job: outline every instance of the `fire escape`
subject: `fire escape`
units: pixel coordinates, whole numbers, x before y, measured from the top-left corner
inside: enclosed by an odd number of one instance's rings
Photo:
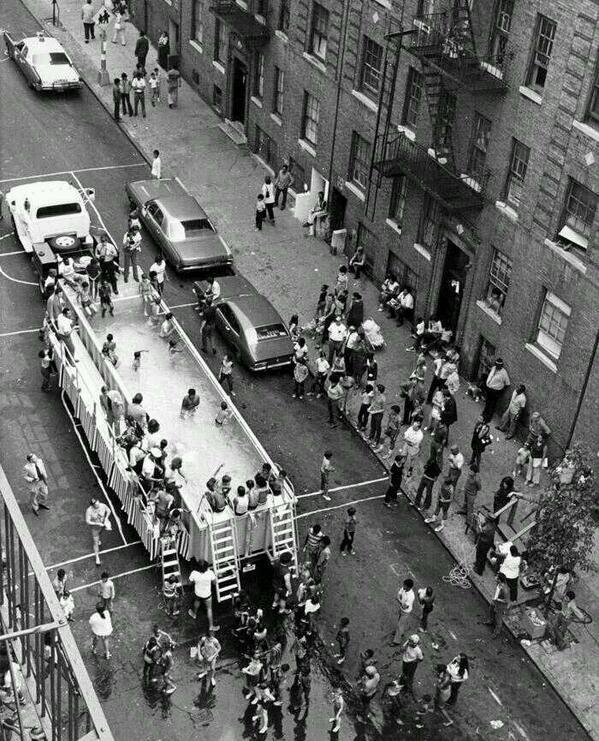
[[[387,105],[386,121],[382,132],[377,130],[373,179],[375,190],[374,199],[370,196],[366,205],[376,209],[376,198],[382,177],[405,176],[433,198],[450,214],[483,208],[485,200],[485,187],[489,174],[487,170],[483,172],[466,172],[467,167],[460,168],[456,158],[453,140],[453,118],[457,91],[464,90],[473,95],[501,95],[508,89],[504,76],[508,56],[503,48],[498,57],[480,56],[477,52],[468,0],[448,0],[451,5],[446,10],[414,18],[414,30],[400,34],[407,37],[405,45],[397,44],[390,74],[385,75],[384,84],[390,86],[380,97]],[[392,113],[395,81],[401,48],[421,61],[424,92],[429,110],[432,132],[431,147],[425,147],[404,133],[393,132]]]

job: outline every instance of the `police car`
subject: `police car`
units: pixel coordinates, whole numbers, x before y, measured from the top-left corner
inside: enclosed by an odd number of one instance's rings
[[[60,92],[81,89],[83,84],[81,77],[63,48],[57,40],[40,31],[36,36],[25,38],[18,42],[12,39],[8,33],[4,31],[4,38],[9,58],[13,59],[25,76],[30,87],[38,91]]]

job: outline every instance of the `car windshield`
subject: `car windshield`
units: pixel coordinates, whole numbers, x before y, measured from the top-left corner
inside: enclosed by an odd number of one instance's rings
[[[214,230],[208,219],[204,218],[187,220],[181,222],[183,227],[186,239],[204,235],[207,232],[213,232]]]
[[[279,338],[287,336],[287,331],[283,324],[272,324],[256,328],[258,340],[273,339]]]
[[[33,54],[32,64],[35,66],[58,65],[70,65],[68,58],[64,52],[51,52],[49,53]]]

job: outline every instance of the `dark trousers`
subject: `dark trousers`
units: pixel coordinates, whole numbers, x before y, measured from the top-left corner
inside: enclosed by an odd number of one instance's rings
[[[432,379],[430,387],[427,396],[426,403],[431,405],[433,396],[436,390],[444,386],[445,382],[441,378],[436,375],[434,375]]]
[[[130,93],[121,93],[122,111],[123,115],[127,115],[132,116],[133,114],[133,110],[130,98]]]
[[[425,605],[422,610],[422,614],[420,623],[420,627],[426,632],[428,625],[428,618],[433,609],[433,607],[429,605]]]
[[[470,461],[470,465],[476,463],[480,467],[481,460],[482,454],[485,449],[478,446],[472,446],[472,453]]]
[[[483,541],[479,541],[476,545],[476,551],[475,558],[474,571],[479,575],[483,574],[486,562],[487,555],[491,547],[491,543]]]
[[[489,422],[494,416],[497,404],[503,393],[503,390],[495,390],[487,388],[485,389],[486,401],[482,416],[483,416],[486,422]]]
[[[432,493],[435,480],[427,477],[423,476],[419,484],[414,502],[417,507],[420,508],[423,493],[426,492],[422,506],[423,509],[427,510],[430,508],[432,501]]]
[[[401,484],[401,482],[394,484],[390,483],[387,490],[385,494],[384,500],[388,505],[391,501],[396,502],[398,498],[398,494]]]
[[[408,691],[413,695],[413,684],[414,678],[419,662],[416,661],[408,662],[403,661],[402,664],[402,674],[399,682],[403,685],[404,689]]]
[[[335,415],[337,415],[338,419],[342,419],[342,414],[338,406],[338,401],[333,402],[328,396],[327,398],[328,418],[329,424],[334,424],[338,421],[335,419]]]
[[[404,401],[403,420],[402,419],[403,425],[409,425],[411,421],[411,416],[414,408],[412,400],[407,396]]]
[[[381,413],[370,414],[370,432],[369,439],[376,443],[377,445],[380,443],[382,422],[383,418],[383,412],[379,412]]]
[[[274,214],[274,203],[265,203],[267,215],[270,222],[274,223],[275,219]]]
[[[275,200],[275,205],[282,210],[284,210],[286,206],[288,188],[282,188],[275,187],[275,192],[274,196]],[[279,197],[282,196],[281,200],[281,204],[279,206]]]
[[[219,380],[223,388],[227,388],[230,395],[233,390],[233,385],[232,374],[227,374],[219,373]]]
[[[102,279],[110,284],[114,293],[118,292],[117,286],[116,271],[115,266],[113,260],[108,262],[101,262],[101,271]]]
[[[303,397],[305,392],[305,382],[301,382],[295,381],[295,394],[299,397]]]
[[[265,212],[256,210],[255,215],[255,227],[259,230],[263,229],[262,228],[262,224],[265,218]]]
[[[95,25],[92,21],[92,23],[84,23],[84,30],[85,40],[88,41],[91,39],[94,40],[95,38],[95,31],[94,29]]]
[[[138,64],[145,69],[147,53],[143,54],[137,55]]]
[[[357,420],[358,424],[358,429],[363,430],[366,428],[368,420],[368,413],[369,403],[361,404],[360,408],[359,408]]]
[[[143,92],[141,93],[134,93],[134,114],[132,115],[138,116],[138,109],[141,104],[142,117],[146,117],[145,102],[145,93]]]
[[[340,553],[347,549],[348,553],[349,552],[353,551],[353,545],[355,533],[351,532],[351,533],[344,529],[344,534],[343,539],[340,545]]]
[[[115,121],[120,121],[120,100],[114,100],[114,109],[113,107]]]
[[[211,325],[204,324],[201,331],[201,337],[202,341],[201,345],[203,352],[208,352],[210,347],[210,352],[211,350],[214,355],[215,351],[213,341],[213,326]]]

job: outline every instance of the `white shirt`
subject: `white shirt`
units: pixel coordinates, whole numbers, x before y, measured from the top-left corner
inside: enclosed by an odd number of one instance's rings
[[[157,157],[153,159],[152,165],[151,172],[152,177],[159,179],[161,178],[161,157]]]
[[[411,293],[407,292],[404,296],[400,298],[400,305],[404,308],[410,310],[414,307],[414,299]]]
[[[506,554],[503,562],[498,572],[505,574],[506,579],[514,579],[518,578],[520,572],[521,558],[520,556],[512,556],[509,550],[512,544],[510,541],[506,541],[505,543],[498,545],[496,549],[499,554],[502,555]]]
[[[71,319],[67,316],[61,313],[58,317],[56,321],[57,329],[60,334],[67,336],[72,332],[73,328],[73,323]]]
[[[97,508],[91,505],[87,508],[85,517],[87,525],[96,526],[104,525],[110,514],[110,509],[106,504],[99,502]]]
[[[264,197],[265,203],[269,204],[274,203],[274,187],[272,183],[270,184],[264,183],[262,186],[262,193]]]
[[[455,454],[451,453],[448,457],[449,464],[450,468],[453,468],[461,471],[464,463],[464,458],[463,453],[459,452]]]
[[[315,362],[317,372],[320,374],[325,374],[329,372],[330,366],[326,358],[318,357]]]
[[[343,341],[347,335],[347,331],[346,327],[342,322],[338,323],[335,321],[330,324],[328,332],[329,334],[329,339],[336,342]]]
[[[131,86],[135,94],[141,94],[145,92],[146,82],[144,78],[138,78],[134,77],[131,82]]]
[[[166,268],[166,264],[163,260],[160,264],[154,262],[150,268],[150,272],[154,271],[156,274],[156,279],[159,284],[164,283],[165,277]]]
[[[142,238],[140,232],[136,230],[132,232],[128,231],[124,234],[123,239],[123,246],[127,248],[132,251],[140,251]]]
[[[412,613],[415,598],[415,594],[413,590],[405,590],[402,586],[398,592],[397,597],[402,613],[407,614]]]
[[[109,610],[104,610],[103,617],[96,611],[89,617],[89,624],[94,635],[103,637],[112,635],[113,629]]]
[[[423,433],[421,429],[417,430],[410,426],[404,433],[403,437],[408,449],[408,453],[412,455],[416,455],[419,451],[423,438]]]
[[[189,582],[193,583],[195,596],[202,599],[208,599],[211,595],[211,588],[212,582],[214,582],[216,578],[212,569],[208,568],[206,572],[202,573],[198,571],[192,571],[189,577]]]

